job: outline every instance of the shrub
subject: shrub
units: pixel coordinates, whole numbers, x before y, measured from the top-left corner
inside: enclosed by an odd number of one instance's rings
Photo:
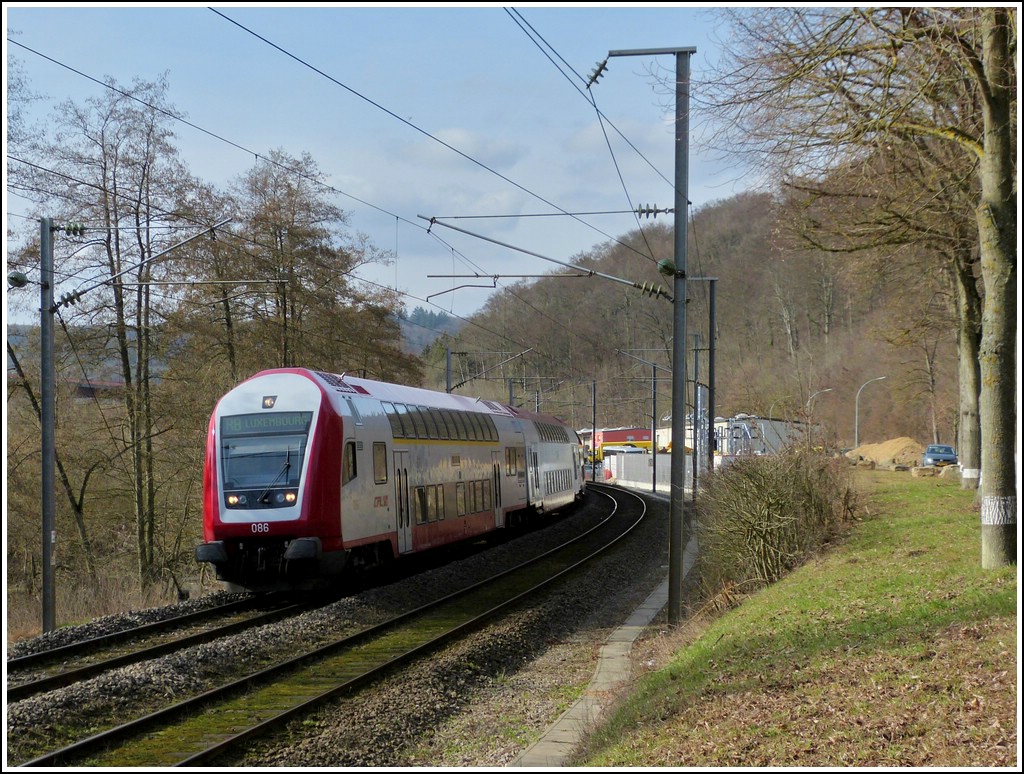
[[[703,596],[712,597],[733,589],[751,590],[771,584],[821,548],[852,515],[853,493],[848,481],[845,467],[837,460],[799,450],[789,450],[776,454],[742,458],[705,476],[697,501],[698,573]]]

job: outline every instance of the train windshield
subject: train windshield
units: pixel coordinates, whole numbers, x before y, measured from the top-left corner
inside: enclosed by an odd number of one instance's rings
[[[298,487],[313,412],[276,412],[271,414],[252,414],[228,416],[221,419],[221,459],[225,491]]]

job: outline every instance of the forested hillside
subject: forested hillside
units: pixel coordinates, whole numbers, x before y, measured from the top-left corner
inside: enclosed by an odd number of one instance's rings
[[[689,231],[687,333],[697,335],[697,380],[707,384],[710,319],[710,279],[715,278],[715,415],[746,413],[803,419],[811,396],[814,421],[824,423],[830,440],[838,446],[853,445],[856,393],[869,378],[887,377],[863,392],[859,407],[860,437],[869,441],[897,435],[952,442],[955,437],[957,366],[952,300],[940,272],[922,273],[914,268],[909,248],[879,267],[873,253],[831,253],[788,247],[783,238],[785,204],[767,194],[747,193],[695,209]],[[429,359],[428,379],[433,386],[444,388],[445,346],[460,354],[453,358],[454,383],[470,379],[460,391],[508,400],[510,387],[516,403],[563,416],[581,429],[592,423],[592,393],[596,392],[598,426],[651,425],[652,371],[657,374],[658,419],[669,415],[673,303],[598,276],[579,278],[558,277],[506,286],[454,338],[438,342]],[[657,260],[672,256],[672,227],[652,224],[573,258],[573,264],[626,280],[671,286],[657,271]],[[496,369],[498,361],[527,352]],[[470,378],[490,368],[483,378]]]

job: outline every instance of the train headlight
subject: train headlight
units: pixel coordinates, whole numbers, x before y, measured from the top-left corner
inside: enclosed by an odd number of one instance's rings
[[[232,505],[232,506],[240,504],[240,498],[236,495],[228,495],[227,500],[228,505]]]
[[[297,493],[293,492],[287,492],[284,497],[285,501],[290,504],[294,503],[297,499]]]
[[[275,502],[279,504],[283,503],[285,499],[285,497],[283,493],[278,492],[275,497]]]
[[[247,496],[243,494],[231,494],[226,496],[226,501],[229,506],[243,506],[247,505]]]

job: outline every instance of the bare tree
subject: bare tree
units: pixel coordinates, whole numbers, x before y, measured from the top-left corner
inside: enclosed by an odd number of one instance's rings
[[[704,93],[717,95],[707,108],[727,126],[716,138],[732,153],[747,153],[767,171],[794,178],[824,180],[835,171],[875,155],[904,154],[921,141],[945,143],[976,169],[976,197],[973,204],[984,293],[979,357],[982,491],[982,564],[987,567],[1016,561],[1016,490],[1014,460],[1016,429],[1014,350],[1016,339],[1016,101],[1016,15],[1009,8],[836,8],[777,8],[726,12],[734,25],[721,77]]]
[[[139,82],[124,88],[111,81],[105,95],[81,103],[67,102],[58,107],[53,124],[57,130],[54,140],[39,147],[40,164],[19,172],[19,179],[31,183],[55,218],[86,223],[87,240],[61,262],[60,271],[66,276],[78,272],[102,279],[83,297],[75,295],[61,303],[72,303],[81,334],[106,332],[110,342],[96,342],[93,352],[102,353],[108,343],[113,349],[117,375],[123,384],[123,426],[120,434],[112,434],[111,445],[117,448],[109,457],[127,461],[123,469],[131,494],[139,578],[144,589],[159,576],[155,546],[156,513],[155,438],[168,428],[154,406],[152,361],[159,350],[152,334],[158,321],[150,282],[162,277],[151,259],[179,237],[167,228],[178,224],[173,208],[182,180],[187,177],[178,162],[168,126],[172,112],[165,102],[167,83],[162,80],[152,83]]]

